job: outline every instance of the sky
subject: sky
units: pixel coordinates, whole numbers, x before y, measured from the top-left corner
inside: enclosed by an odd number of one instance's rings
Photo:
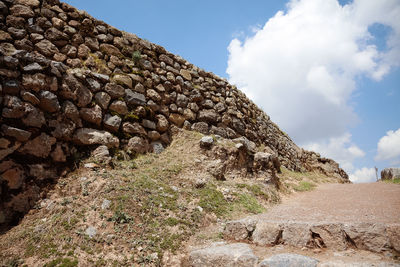
[[[323,156],[337,160],[353,182],[368,182],[376,180],[374,166],[380,171],[386,167],[400,167],[400,19],[400,0],[305,0],[267,1],[263,0],[241,1],[237,0],[201,1],[176,0],[164,1],[148,0],[144,1],[104,0],[65,0],[70,4],[113,26],[165,47],[168,51],[181,56],[196,65],[227,79],[243,91],[259,106],[301,147],[318,152]]]

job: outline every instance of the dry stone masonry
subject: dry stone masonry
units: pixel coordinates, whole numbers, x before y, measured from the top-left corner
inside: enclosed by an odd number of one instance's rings
[[[93,149],[102,144],[109,148],[124,149],[133,153],[159,152],[170,143],[172,127],[179,127],[229,138],[243,137],[257,144],[264,144],[278,157],[281,164],[290,170],[318,170],[347,181],[347,174],[332,160],[321,158],[318,154],[301,149],[271,121],[269,117],[234,86],[230,85],[226,80],[196,67],[180,57],[172,54],[161,47],[110,26],[67,4],[54,0],[0,0],[0,210],[0,225],[9,223],[29,210],[40,197],[43,188],[65,171],[65,166],[72,165],[83,146]]]

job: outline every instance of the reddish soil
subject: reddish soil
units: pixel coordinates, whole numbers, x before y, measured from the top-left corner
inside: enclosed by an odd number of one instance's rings
[[[395,223],[400,223],[400,185],[380,182],[375,183],[353,184],[324,184],[319,186],[314,190],[309,192],[297,193],[283,200],[282,204],[273,207],[260,217],[270,221],[285,221],[308,222],[331,222],[354,223],[365,222],[384,223],[388,224]]]

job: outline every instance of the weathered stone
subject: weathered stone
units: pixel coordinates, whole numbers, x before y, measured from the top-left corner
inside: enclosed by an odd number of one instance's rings
[[[400,252],[400,225],[398,224],[393,224],[391,225],[387,225],[386,230],[389,237],[391,246],[398,252]]]
[[[3,108],[2,116],[6,118],[14,118],[14,119],[23,117],[25,114],[25,108],[22,102],[18,97],[14,96],[6,96],[4,99],[4,104],[5,108]]]
[[[9,169],[0,175],[0,176],[3,180],[7,182],[8,187],[11,189],[17,189],[21,187],[25,179],[25,174],[22,168],[18,165],[14,167],[10,169]]]
[[[8,31],[12,36],[15,39],[21,39],[25,37],[27,33],[25,29],[19,29],[14,27],[10,27],[9,26]]]
[[[266,259],[265,259],[257,266],[262,267],[278,267],[297,266],[312,267],[316,267],[319,261],[313,258],[306,256],[295,254],[278,254]]]
[[[17,4],[23,5],[26,6],[34,7],[38,7],[40,3],[39,0],[14,0],[14,3]]]
[[[73,140],[76,143],[80,145],[91,145],[98,144],[105,145],[110,148],[119,146],[119,139],[111,134],[109,132],[95,129],[85,128],[80,128],[74,133]]]
[[[34,105],[38,105],[40,102],[40,100],[33,94],[29,92],[26,92],[26,91],[22,93],[21,96],[23,100],[29,102]]]
[[[178,94],[177,96],[176,103],[179,107],[183,107],[183,108],[187,106],[189,100],[186,96],[182,94]]]
[[[27,143],[19,150],[21,153],[25,153],[38,157],[45,158],[50,154],[52,145],[56,143],[56,139],[44,133],[40,133],[42,134]]]
[[[360,223],[358,224],[344,225],[343,229],[345,232],[351,239],[359,249],[364,249],[369,250],[375,252],[382,252],[390,248],[390,242],[389,238],[387,234],[385,225],[377,223]]]
[[[53,161],[58,162],[66,162],[67,159],[63,149],[62,150],[62,145],[59,143],[58,143],[55,148],[50,154],[53,160]]]
[[[17,95],[19,93],[20,89],[19,82],[14,80],[10,80],[5,82],[3,88],[3,92],[6,94]]]
[[[30,104],[29,103],[25,103],[25,110],[27,114],[23,119],[22,117],[22,122],[27,126],[37,127],[38,128],[43,127],[41,126],[45,124],[45,118],[43,112],[36,108]]]
[[[79,86],[76,91],[77,99],[77,103],[78,107],[85,107],[91,103],[93,95],[91,91],[87,88],[84,86]]]
[[[12,39],[11,35],[8,33],[4,31],[0,30],[0,41],[4,42],[5,41],[11,41]]]
[[[46,111],[51,113],[59,111],[60,109],[61,108],[56,95],[49,91],[41,91],[39,94],[39,98],[40,102],[39,104],[40,108]]]
[[[121,115],[126,115],[128,112],[128,108],[125,102],[121,100],[114,100],[109,107],[109,110],[113,111]]]
[[[197,122],[193,124],[191,128],[194,132],[195,131],[199,132],[203,134],[208,134],[209,132],[209,127],[207,123],[205,122]]]
[[[159,140],[161,136],[159,132],[155,131],[149,131],[148,133],[148,137],[151,141],[155,141]]]
[[[127,151],[128,149],[128,151],[142,154],[147,153],[149,149],[149,145],[146,139],[136,136],[128,140]]]
[[[23,142],[28,141],[31,135],[31,133],[29,132],[21,129],[15,128],[4,124],[1,126],[1,130],[4,135],[8,136],[13,137],[17,140]]]
[[[125,92],[125,101],[126,101],[128,105],[145,105],[146,103],[146,99],[144,95],[139,93],[133,92],[132,90],[128,89],[126,89]]]
[[[249,140],[245,137],[238,137],[240,138],[233,139],[233,142],[242,144],[249,153],[255,153],[256,151],[256,144],[253,142]]]
[[[143,127],[154,130],[156,129],[156,123],[155,123],[152,121],[145,119],[141,121],[143,122],[142,123]]]
[[[214,107],[215,110],[219,113],[221,113],[226,110],[226,108],[224,104],[222,103],[217,103]]]
[[[200,143],[200,147],[207,149],[211,148],[214,143],[214,140],[212,136],[205,136],[201,138]]]
[[[153,142],[150,144],[151,150],[152,152],[156,154],[159,154],[163,152],[164,151],[164,147],[161,142]]]
[[[71,121],[67,120],[60,121],[54,120],[50,120],[48,124],[50,128],[54,128],[54,129],[51,133],[54,137],[58,139],[62,139],[68,141],[70,141],[75,129],[76,129],[76,124]]]
[[[51,42],[62,40],[67,40],[69,39],[68,35],[57,29],[52,27],[52,28],[47,29],[45,33],[45,38],[48,40],[53,41]],[[90,50],[89,51],[90,53]]]
[[[5,149],[9,147],[7,146],[9,146],[11,142],[8,140],[4,138],[0,138],[0,149]]]
[[[265,246],[274,245],[281,241],[278,239],[280,239],[283,232],[283,227],[277,223],[265,221],[267,222],[264,222],[260,221],[257,225],[254,232],[253,231],[252,238],[254,243],[260,246]]]
[[[305,223],[291,223],[288,225],[284,225],[284,228],[282,234],[282,240],[285,244],[300,248],[308,246],[307,245],[307,244],[311,237],[310,229],[310,225]]]
[[[169,124],[168,120],[164,117],[166,116],[160,114],[156,116],[157,121],[157,125],[156,127],[157,131],[164,132],[168,130]]]
[[[212,134],[220,136],[224,138],[227,138],[228,136],[226,129],[222,127],[216,127],[212,125],[209,132]]]
[[[148,135],[147,134],[146,130],[138,123],[136,123],[124,122],[122,128],[124,133],[131,134],[138,134],[144,136]]]
[[[125,89],[120,85],[113,83],[107,83],[105,87],[105,91],[110,95],[112,99],[117,99],[125,96]]]
[[[9,155],[13,153],[21,146],[21,143],[16,143],[16,144],[10,147],[3,149],[0,150],[0,161],[1,161]]]
[[[174,63],[173,59],[172,59],[168,56],[164,54],[162,54],[159,56],[159,60],[166,63],[166,64],[170,64],[168,65],[173,66]]]
[[[103,123],[106,129],[107,129],[113,132],[118,132],[121,124],[122,120],[119,116],[115,115],[106,114],[104,117]]]
[[[85,43],[91,50],[95,51],[99,50],[99,43],[97,39],[93,37],[85,37]]]
[[[110,95],[104,92],[98,92],[97,94],[96,92],[95,99],[96,103],[103,109],[105,110],[108,109],[108,106],[111,100],[111,99]]]
[[[102,110],[100,106],[98,105],[93,106],[95,107],[89,108],[82,108],[80,111],[80,115],[82,118],[82,119],[86,121],[94,124],[98,126],[100,126],[102,121]]]
[[[191,81],[192,80],[191,73],[190,71],[183,69],[180,70],[180,75],[185,79],[189,81]]]
[[[190,109],[185,109],[183,113],[183,115],[187,121],[188,120],[191,121],[195,121],[196,119],[196,114]]]
[[[108,162],[111,159],[108,147],[104,145],[100,145],[94,151],[93,150],[91,154],[95,160],[104,162]]]
[[[254,255],[252,250],[248,244],[239,243],[229,244],[222,244],[216,243],[209,247],[202,249],[194,250],[190,252],[189,257],[189,262],[190,266],[197,267],[209,266],[218,267],[245,267],[254,266],[258,263],[258,258]]]
[[[76,122],[80,120],[80,114],[77,107],[70,101],[65,101],[62,106],[62,111],[66,116],[68,118]]]
[[[198,120],[210,123],[214,123],[218,122],[219,118],[219,116],[216,112],[215,110],[211,109],[207,110],[201,110],[198,115]]]
[[[203,107],[207,109],[212,109],[214,106],[214,104],[210,99],[206,99],[202,104]]]
[[[34,16],[34,13],[32,9],[28,6],[16,4],[11,7],[10,10],[11,15],[17,16],[20,17],[29,18]]]
[[[89,48],[85,45],[84,44],[80,44],[78,48],[77,56],[80,58],[85,59],[89,56],[90,50],[90,48]]]
[[[141,94],[146,93],[146,89],[145,88],[141,83],[137,83],[135,86],[134,90],[137,92],[141,93],[143,93]]]
[[[111,81],[115,83],[121,85],[125,86],[129,88],[132,88],[132,79],[127,75],[120,74],[116,74],[112,77]]]
[[[41,53],[46,56],[48,57],[52,57],[54,54],[59,52],[58,48],[53,44],[49,41],[47,40],[43,40],[35,44],[36,49]]]
[[[55,169],[53,168],[49,168],[49,166],[42,164],[35,164],[33,165],[29,165],[30,170],[29,173],[29,174],[39,180],[49,179],[53,179],[57,178],[57,174]]]
[[[119,57],[123,57],[123,56],[119,49],[114,46],[110,44],[101,44],[100,47],[100,51],[101,51],[106,54],[110,56],[113,55]]]
[[[91,78],[87,78],[86,80],[88,84],[89,88],[92,92],[96,92],[100,90],[101,88],[101,84],[96,80]]]
[[[182,127],[185,120],[185,117],[179,114],[175,113],[171,113],[169,117],[169,121],[174,124],[178,126],[178,127]]]
[[[147,97],[148,97],[156,102],[157,102],[161,101],[161,97],[155,90],[151,89],[150,89],[145,93],[147,93]]]
[[[247,218],[246,218],[238,220],[232,221],[227,222],[224,228],[223,233],[225,239],[228,239],[238,241],[245,241],[250,239],[253,233],[256,228],[257,221],[255,219]]]
[[[339,250],[343,250],[347,249],[346,235],[342,228],[343,228],[341,224],[335,224],[331,223],[333,224],[323,224],[313,225],[310,230],[314,233],[318,234],[323,241],[325,246],[328,248]]]

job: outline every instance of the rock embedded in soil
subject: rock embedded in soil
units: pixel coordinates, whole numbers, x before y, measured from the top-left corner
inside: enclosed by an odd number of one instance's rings
[[[248,244],[240,243],[236,243],[234,244],[214,244],[207,248],[195,250],[191,251],[189,255],[189,262],[190,266],[197,267],[211,266],[216,267],[241,267],[256,266],[258,261],[258,257],[254,255],[253,251]]]
[[[279,254],[271,257],[262,261],[259,265],[259,267],[316,267],[319,261],[310,257],[305,256],[296,254]]]
[[[212,136],[205,136],[201,138],[200,142],[200,146],[203,148],[207,149],[211,148],[214,143],[214,140]]]

